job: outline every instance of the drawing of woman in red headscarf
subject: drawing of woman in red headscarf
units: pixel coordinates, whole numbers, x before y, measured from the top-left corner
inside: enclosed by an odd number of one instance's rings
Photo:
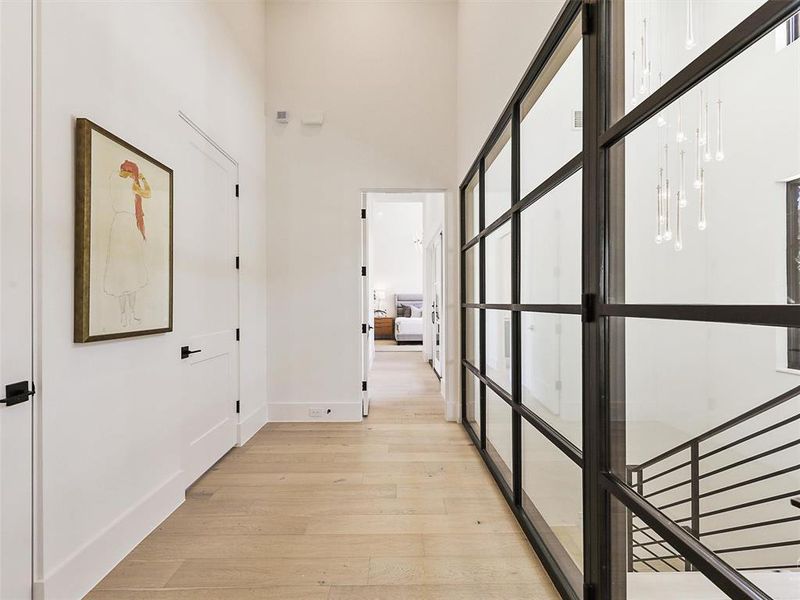
[[[147,241],[143,200],[151,197],[150,185],[136,163],[126,159],[120,166],[118,173],[112,174],[109,179],[110,196],[111,204],[114,214],[111,225],[104,279],[104,292],[118,299],[122,326],[136,325],[140,320],[136,313],[136,293],[148,284],[148,273],[146,259],[146,245]]]

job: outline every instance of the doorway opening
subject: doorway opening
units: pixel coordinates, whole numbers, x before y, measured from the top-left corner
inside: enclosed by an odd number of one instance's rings
[[[417,363],[427,364],[440,383],[436,386],[441,390],[444,335],[444,307],[443,296],[444,191],[364,191],[362,195],[362,270],[361,274],[362,322],[362,393],[363,415],[368,416],[371,397],[374,391],[370,386],[370,373],[378,355],[383,367],[402,362],[413,365]],[[388,354],[404,354],[404,359],[392,359]]]

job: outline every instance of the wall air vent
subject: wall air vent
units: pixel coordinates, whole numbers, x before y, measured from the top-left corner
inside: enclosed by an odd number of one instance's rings
[[[583,110],[573,110],[572,115],[572,126],[573,130],[579,130],[583,128]]]

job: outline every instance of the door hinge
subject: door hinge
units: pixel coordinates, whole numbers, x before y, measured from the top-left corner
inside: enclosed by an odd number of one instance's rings
[[[587,293],[582,296],[582,321],[585,323],[590,323],[596,321],[597,305],[596,295],[592,293]]]
[[[362,334],[366,334],[367,332],[367,324],[363,323],[361,326],[361,330]]]
[[[582,35],[591,35],[594,30],[594,24],[593,20],[594,12],[594,5],[586,2],[584,2],[582,6]]]
[[[361,219],[366,219],[367,212],[365,208],[362,208],[361,211]]]
[[[362,381],[362,391],[367,391],[367,381]]]
[[[367,270],[366,266],[362,266],[361,269],[361,276],[366,276],[367,274]]]
[[[240,260],[239,256],[236,256],[235,259],[235,267],[237,270],[240,269]]]
[[[239,184],[235,184],[235,197],[239,198]]]
[[[236,332],[235,335],[236,341],[240,341],[240,328],[236,328]]]
[[[235,411],[238,415],[240,412],[240,402],[238,399],[235,404]]]

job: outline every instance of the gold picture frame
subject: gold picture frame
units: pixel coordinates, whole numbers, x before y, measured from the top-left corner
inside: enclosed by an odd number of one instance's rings
[[[77,118],[76,124],[74,304],[74,342],[83,343],[171,332],[173,328],[173,170],[112,133],[85,118]]]

